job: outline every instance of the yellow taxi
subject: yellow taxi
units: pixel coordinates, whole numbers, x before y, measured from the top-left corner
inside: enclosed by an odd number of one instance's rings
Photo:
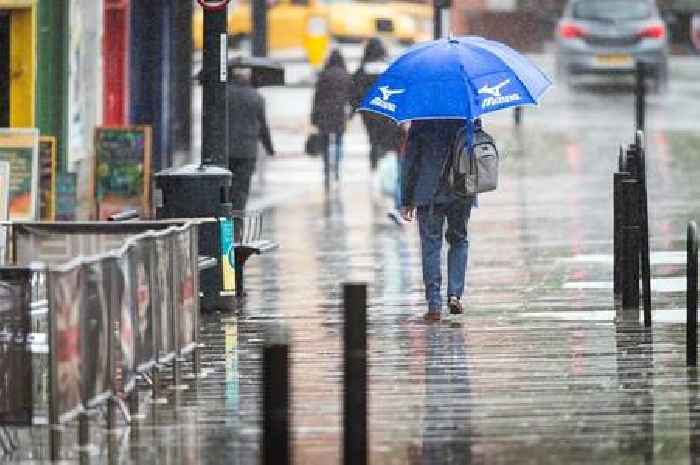
[[[361,42],[375,36],[380,36],[389,39],[394,39],[405,44],[413,44],[417,39],[418,30],[416,21],[409,15],[396,10],[393,5],[387,2],[374,0],[363,1],[349,0],[327,0],[329,28],[332,37],[339,42]]]
[[[430,6],[405,0],[396,1],[376,0],[276,0],[268,9],[269,47],[272,51],[291,48],[304,48],[310,63],[317,65],[324,59],[331,38],[341,42],[361,42],[375,36],[381,36],[408,44],[429,39],[432,31],[432,10]],[[248,40],[251,29],[250,0],[235,0],[229,5],[228,30],[234,47]],[[203,13],[201,8],[196,8],[194,18],[194,48],[201,49],[203,41]]]
[[[313,0],[308,1],[292,0],[280,0],[268,9],[268,45],[271,50],[277,50],[303,48],[310,63],[317,66],[322,62],[326,55],[330,39],[328,28],[327,11],[323,5]],[[231,1],[228,16],[228,30],[231,46],[238,47],[249,40],[251,28],[251,19],[250,2],[246,0]],[[193,23],[193,36],[195,49],[201,49],[203,45],[203,12],[202,8],[195,8]]]

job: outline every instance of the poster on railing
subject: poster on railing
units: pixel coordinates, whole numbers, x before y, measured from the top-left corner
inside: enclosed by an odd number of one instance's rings
[[[176,256],[178,260],[178,270],[179,282],[177,292],[180,310],[179,315],[179,340],[181,350],[186,351],[192,349],[191,345],[194,341],[195,308],[194,293],[194,270],[192,264],[192,251],[190,233],[189,228],[176,234]]]
[[[61,423],[69,421],[77,415],[83,408],[81,388],[82,377],[81,360],[81,315],[84,303],[85,282],[84,269],[80,264],[66,271],[50,271],[49,307],[50,325],[52,331],[50,352],[52,356],[52,390],[51,397],[55,400],[54,407],[56,416],[52,420]]]
[[[84,400],[91,406],[99,404],[107,398],[111,392],[109,365],[109,305],[108,282],[105,275],[102,261],[86,264],[86,303],[82,317],[82,345],[86,349],[82,351],[82,370],[84,378]]]
[[[172,305],[172,293],[173,287],[172,266],[173,260],[170,246],[172,239],[168,236],[162,236],[157,238],[155,242],[156,252],[156,264],[155,269],[156,287],[158,291],[158,303],[156,311],[157,336],[157,343],[159,352],[158,356],[161,358],[174,353],[172,318],[170,316],[173,310]]]
[[[30,305],[31,298],[30,293],[31,272],[27,270],[13,269],[14,270],[2,269],[0,273],[0,426],[30,426],[32,422],[32,361],[31,354],[27,341],[31,328]]]
[[[37,218],[38,212],[38,179],[39,175],[38,156],[38,144],[39,134],[36,129],[4,129],[0,130],[0,161],[10,162],[10,201],[9,212],[11,220],[33,220]]]
[[[111,278],[109,291],[112,296],[115,308],[118,309],[119,317],[117,350],[115,350],[116,389],[121,398],[135,386],[135,368],[134,313],[134,308],[131,303],[132,295],[130,288],[129,256],[125,255],[117,259],[113,264],[109,266]]]
[[[148,250],[148,244],[138,241],[129,250],[130,281],[134,310],[135,323],[134,338],[135,356],[137,371],[147,371],[155,361],[153,330],[153,320],[149,277],[151,272],[151,255]]]

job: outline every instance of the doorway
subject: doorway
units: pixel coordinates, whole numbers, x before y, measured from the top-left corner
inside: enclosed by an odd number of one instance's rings
[[[9,11],[0,10],[0,127],[8,127],[10,123],[10,31],[10,16]]]

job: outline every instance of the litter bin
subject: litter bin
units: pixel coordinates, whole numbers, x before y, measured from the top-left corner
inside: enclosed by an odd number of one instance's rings
[[[212,218],[231,217],[232,211],[229,194],[232,183],[232,172],[219,166],[194,164],[169,169],[156,173],[154,177],[156,189],[154,199],[157,219],[172,218]],[[200,306],[204,311],[233,309],[235,305],[233,296],[221,296],[222,274],[220,259],[219,266],[205,270],[200,273]],[[199,254],[210,257],[220,257],[217,222],[201,224],[199,228]]]

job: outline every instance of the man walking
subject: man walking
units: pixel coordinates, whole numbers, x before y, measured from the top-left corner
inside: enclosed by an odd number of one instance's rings
[[[233,175],[232,184],[232,202],[234,210],[245,210],[250,191],[250,182],[256,165],[258,150],[258,141],[260,140],[269,156],[275,155],[265,112],[265,103],[263,98],[256,89],[251,86],[249,77],[245,74],[245,70],[236,70],[228,86],[229,112],[229,168]]]
[[[460,314],[464,311],[461,299],[464,292],[468,253],[467,226],[474,198],[461,198],[450,192],[443,171],[457,133],[464,125],[464,120],[413,120],[409,131],[402,171],[403,189],[401,213],[404,220],[411,221],[417,216],[421,243],[422,267],[428,311],[424,317],[427,321],[440,321],[442,306],[441,287],[441,257],[443,229],[446,221],[447,227],[445,237],[449,245],[448,256],[448,283],[447,287],[448,307],[451,314]]]

